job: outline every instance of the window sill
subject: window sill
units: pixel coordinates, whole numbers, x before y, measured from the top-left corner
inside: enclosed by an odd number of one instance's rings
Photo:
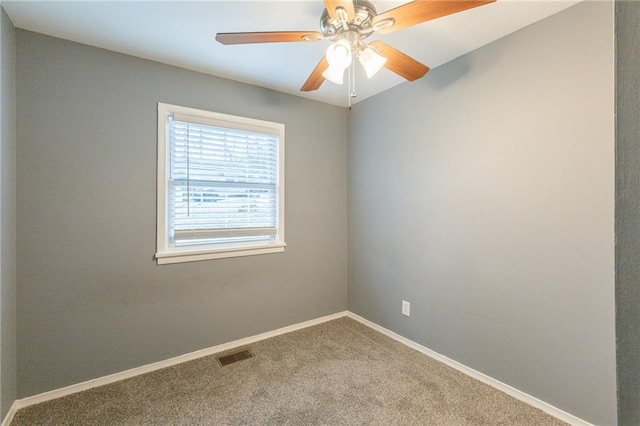
[[[267,254],[284,252],[286,245],[284,242],[274,244],[233,248],[201,250],[179,251],[156,253],[155,257],[158,265],[191,262],[227,258]]]

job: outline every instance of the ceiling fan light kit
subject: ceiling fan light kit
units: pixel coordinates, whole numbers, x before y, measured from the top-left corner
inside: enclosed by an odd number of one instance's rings
[[[320,61],[300,90],[309,91],[317,90],[326,79],[336,84],[342,84],[344,79],[344,71],[351,67],[349,78],[350,86],[354,83],[353,58],[357,57],[369,79],[384,67],[412,82],[428,73],[428,67],[396,49],[378,40],[367,44],[363,40],[375,33],[385,34],[437,18],[460,12],[497,1],[495,0],[415,0],[378,15],[373,4],[367,0],[324,0],[325,7],[320,18],[320,32],[313,31],[301,32],[292,31],[272,32],[217,33],[216,40],[223,44],[237,44],[283,42],[313,42],[325,39],[333,41]],[[350,99],[356,92],[350,87]]]
[[[335,84],[339,85],[343,84],[344,78],[344,74],[345,68],[336,67],[330,65],[322,74],[323,78]]]
[[[374,75],[384,66],[387,61],[387,58],[382,56],[376,47],[368,46],[359,53],[359,60],[365,70],[368,78],[370,78]]]
[[[345,69],[351,65],[352,59],[352,48],[349,42],[345,39],[341,39],[329,46],[326,53],[326,57],[330,67],[333,67]]]

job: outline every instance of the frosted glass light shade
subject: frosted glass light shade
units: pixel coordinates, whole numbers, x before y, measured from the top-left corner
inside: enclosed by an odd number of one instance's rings
[[[350,43],[346,40],[342,39],[329,46],[326,53],[326,57],[329,64],[333,67],[345,69],[351,64],[352,58],[351,48]]]
[[[374,75],[383,67],[387,60],[388,59],[377,53],[375,49],[369,46],[360,53],[359,60],[364,68],[368,78],[370,78]]]
[[[340,67],[336,67],[331,65],[321,74],[325,79],[339,85],[343,84],[343,78],[345,69]]]

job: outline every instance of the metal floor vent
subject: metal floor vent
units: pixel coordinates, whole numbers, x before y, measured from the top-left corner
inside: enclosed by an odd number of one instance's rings
[[[222,356],[216,358],[221,366],[225,366],[243,360],[254,357],[254,354],[249,350],[243,350],[228,355]]]

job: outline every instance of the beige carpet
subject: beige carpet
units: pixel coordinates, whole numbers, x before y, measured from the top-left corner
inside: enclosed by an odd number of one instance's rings
[[[211,356],[26,408],[16,414],[12,425],[354,425],[564,425],[564,423],[540,411],[397,342],[349,318],[335,320],[249,345],[255,357],[223,367]]]

